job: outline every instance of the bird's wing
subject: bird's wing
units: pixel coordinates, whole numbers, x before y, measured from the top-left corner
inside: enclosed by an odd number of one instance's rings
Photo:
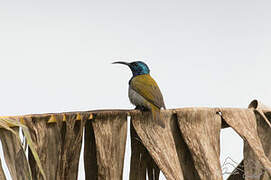
[[[157,84],[154,80],[149,74],[144,74],[146,75],[140,75],[136,76],[131,80],[130,84],[131,88],[141,95],[143,97],[149,102],[158,108],[165,108],[163,97],[159,88]]]

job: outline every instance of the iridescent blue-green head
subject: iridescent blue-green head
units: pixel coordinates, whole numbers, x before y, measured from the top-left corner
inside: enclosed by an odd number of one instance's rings
[[[145,63],[141,61],[137,61],[129,63],[120,61],[112,63],[115,64],[123,64],[129,66],[129,67],[131,70],[133,74],[133,76],[141,75],[145,74],[149,74],[150,72],[149,68],[148,67]]]

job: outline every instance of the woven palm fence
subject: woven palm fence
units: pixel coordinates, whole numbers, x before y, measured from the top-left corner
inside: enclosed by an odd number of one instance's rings
[[[160,171],[162,171],[165,177],[170,180],[222,180],[222,169],[220,163],[220,129],[231,127],[244,139],[244,156],[243,160],[230,175],[229,180],[266,180],[271,178],[271,127],[270,123],[271,117],[271,109],[262,105],[254,99],[247,109],[231,108],[186,108],[162,110],[161,115],[166,125],[164,129],[152,122],[150,113],[133,110],[108,110],[37,115],[30,115],[11,117],[1,117],[0,137],[4,154],[4,159],[7,164],[12,180],[26,179],[69,180],[77,180],[80,152],[83,147],[84,158],[85,180],[121,180],[123,174],[124,158],[127,135],[127,116],[131,117],[130,129],[131,143],[130,180],[145,180],[147,175],[149,180],[158,180]],[[30,148],[26,152],[18,136],[18,127],[23,128],[27,143]],[[0,179],[6,179],[3,170],[0,166]],[[84,140],[84,147],[81,146]]]

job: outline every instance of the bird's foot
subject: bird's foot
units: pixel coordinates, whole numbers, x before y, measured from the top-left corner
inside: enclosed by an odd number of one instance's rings
[[[150,111],[148,109],[143,106],[136,106],[135,110],[136,108],[136,110],[140,110],[142,116],[143,115],[145,114],[143,113]]]
[[[143,106],[136,106],[136,108],[134,109],[139,110],[145,112],[149,110]]]

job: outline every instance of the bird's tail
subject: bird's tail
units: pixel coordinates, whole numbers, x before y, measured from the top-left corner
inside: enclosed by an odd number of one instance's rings
[[[163,120],[160,115],[160,109],[159,109],[155,106],[152,105],[151,107],[152,117],[155,123],[156,123],[163,128],[165,128],[165,122],[164,124]]]

